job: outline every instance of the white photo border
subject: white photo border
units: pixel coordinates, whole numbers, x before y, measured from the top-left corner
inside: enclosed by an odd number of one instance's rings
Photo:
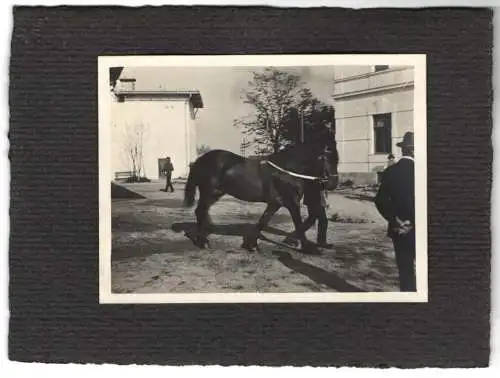
[[[99,56],[97,60],[98,70],[98,85],[99,195],[99,304],[105,304],[229,303],[340,303],[373,302],[377,303],[428,302],[428,255],[427,178],[427,89],[426,54],[321,54],[307,55],[277,54],[275,55],[217,55],[171,56],[146,55],[138,56]],[[384,65],[414,66],[414,125],[415,147],[415,177],[416,239],[416,262],[417,292],[327,293],[179,293],[149,294],[124,294],[112,293],[111,286],[111,184],[112,179],[111,160],[111,120],[109,94],[109,68],[118,66],[129,67],[209,67],[308,66],[341,66]]]

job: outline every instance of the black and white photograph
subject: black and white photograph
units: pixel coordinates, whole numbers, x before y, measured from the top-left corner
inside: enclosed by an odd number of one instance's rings
[[[373,55],[324,55],[156,56],[100,56],[98,62],[99,109],[100,303],[341,302],[427,302],[427,249],[426,56],[393,54]]]
[[[363,368],[385,375],[386,370],[485,368],[491,365],[494,276],[494,141],[494,10],[489,8],[418,7],[414,8],[305,5],[216,6],[181,5],[17,7],[11,8],[7,89],[5,166],[10,176],[3,181],[9,194],[6,233],[7,358],[18,365],[128,369],[135,378],[141,370],[213,370],[217,376],[221,367],[263,371],[277,368],[356,372]]]

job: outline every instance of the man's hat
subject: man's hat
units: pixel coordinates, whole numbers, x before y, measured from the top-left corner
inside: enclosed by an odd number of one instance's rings
[[[401,147],[414,147],[414,133],[412,132],[406,132],[404,136],[402,141],[396,144],[396,146]]]

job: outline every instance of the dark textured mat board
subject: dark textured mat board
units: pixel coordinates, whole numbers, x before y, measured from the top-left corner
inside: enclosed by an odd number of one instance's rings
[[[433,367],[486,367],[489,357],[491,132],[492,11],[488,9],[438,8],[411,10],[381,9],[359,10],[318,8],[314,9],[203,7],[144,7],[135,9],[115,7],[15,7],[10,74],[10,154],[11,162],[10,315],[9,358],[17,361],[137,364],[230,364]],[[98,192],[97,55],[150,54],[248,54],[252,53],[427,53],[428,65],[428,195],[429,221],[429,303],[404,304],[378,303],[352,304],[98,305]]]

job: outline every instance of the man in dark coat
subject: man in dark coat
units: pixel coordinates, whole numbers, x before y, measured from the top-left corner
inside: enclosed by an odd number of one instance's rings
[[[316,220],[318,221],[317,236],[317,242],[319,247],[326,248],[332,248],[333,244],[327,243],[326,239],[327,235],[328,221],[326,210],[328,206],[327,201],[327,195],[325,183],[321,181],[307,182],[304,187],[304,203],[308,209],[308,216],[304,222],[306,230],[310,228],[315,224]]]
[[[172,177],[172,173],[174,170],[173,164],[172,163],[170,157],[166,157],[166,160],[164,168],[164,172],[166,176],[166,184],[165,191],[167,192],[170,187],[172,193],[174,190],[171,179]]]
[[[380,186],[375,199],[375,204],[379,212],[388,221],[388,236],[392,239],[395,251],[396,264],[399,272],[400,290],[404,292],[416,292],[415,259],[415,198],[414,175],[414,135],[410,131],[404,135],[402,142],[396,144],[402,149],[402,158],[395,164],[389,167],[383,172]]]

